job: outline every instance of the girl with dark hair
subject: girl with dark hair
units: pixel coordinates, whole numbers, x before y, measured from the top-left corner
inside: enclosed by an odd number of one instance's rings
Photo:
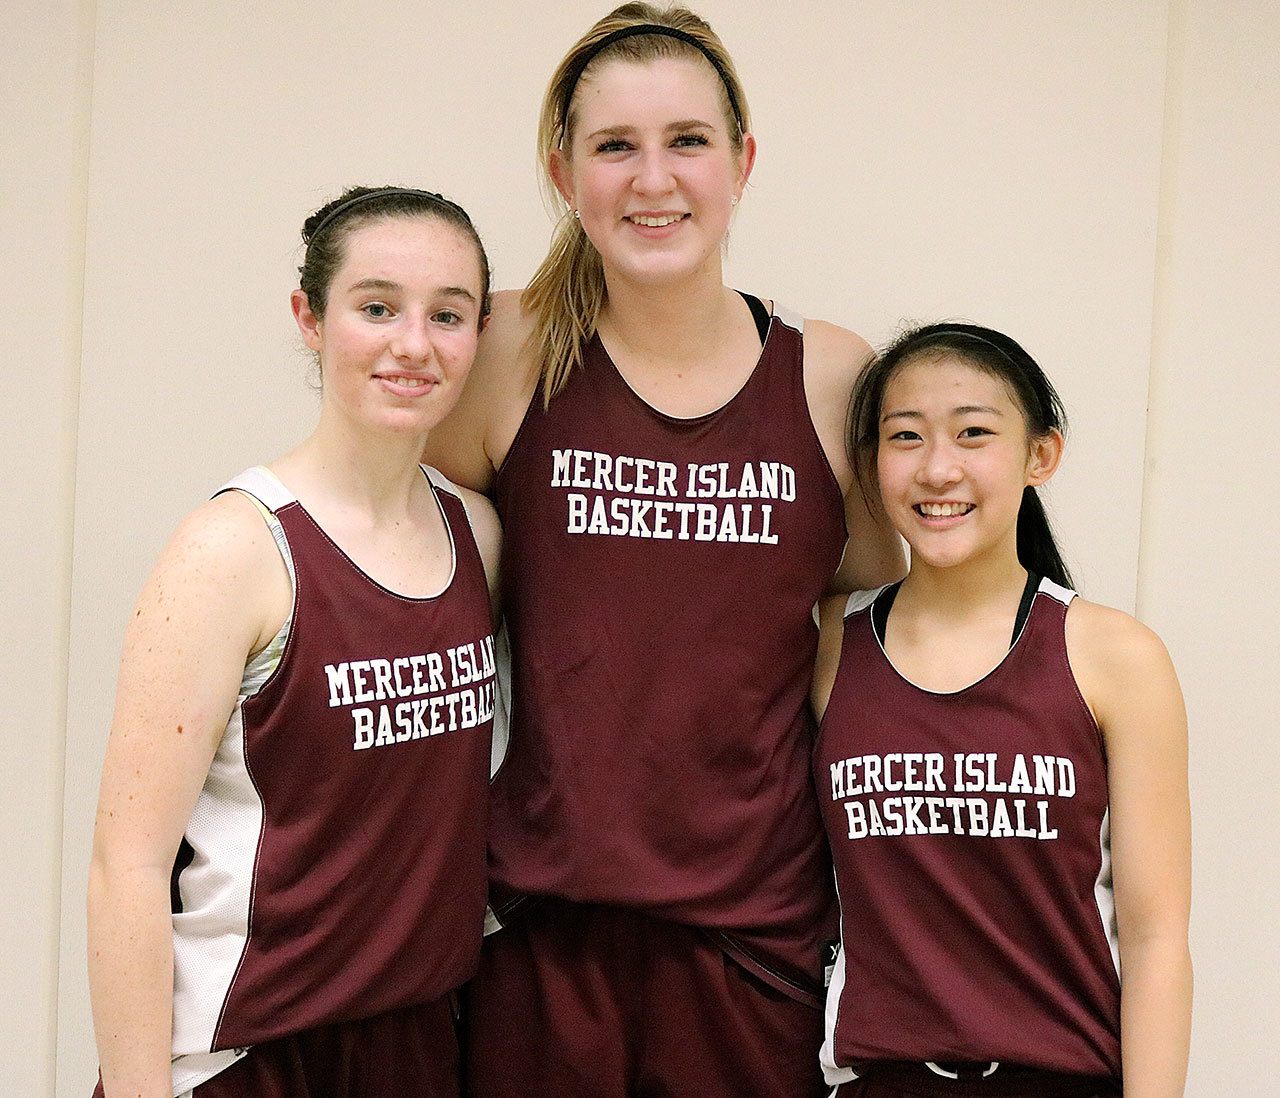
[[[851,402],[851,446],[862,483],[911,548],[910,572],[899,584],[824,602],[812,701],[821,720],[813,771],[835,863],[843,930],[829,990],[822,1064],[834,1096],[993,1095],[1105,1096],[1174,1096],[1183,1093],[1190,1022],[1191,968],[1187,945],[1190,880],[1185,714],[1175,673],[1159,639],[1129,615],[1076,598],[1036,491],[1057,469],[1063,447],[1062,404],[1040,368],[1015,340],[987,328],[937,323],[908,332],[864,371]]]
[[[428,454],[469,487],[492,492],[504,525],[504,601],[513,654],[513,726],[508,756],[495,778],[489,851],[496,923],[470,991],[469,1083],[477,1097],[695,1095],[705,1098],[773,1098],[819,1091],[823,944],[835,935],[834,891],[808,772],[812,733],[807,697],[817,636],[811,611],[844,558],[844,583],[864,587],[902,574],[898,540],[869,517],[844,451],[843,411],[869,347],[853,334],[724,285],[723,244],[757,155],[747,100],[728,51],[708,24],[688,9],[629,2],[600,20],[571,48],[553,75],[540,113],[539,148],[548,186],[564,212],[547,258],[523,294],[500,295],[467,391]]]
[[[385,1098],[406,1094],[452,1098],[460,1092],[454,992],[476,968],[485,910],[485,823],[494,695],[491,588],[500,537],[489,502],[418,463],[427,435],[458,399],[488,312],[488,260],[466,212],[440,195],[404,187],[354,188],[307,219],[306,253],[291,306],[304,342],[318,356],[322,383],[319,424],[290,454],[237,476],[181,524],[143,591],[127,632],[100,793],[89,892],[90,983],[106,1098]]]

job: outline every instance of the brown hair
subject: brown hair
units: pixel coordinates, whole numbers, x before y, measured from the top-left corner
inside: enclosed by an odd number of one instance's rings
[[[469,216],[461,206],[436,193],[392,186],[370,187],[361,186],[351,188],[313,213],[304,223],[302,237],[306,247],[303,262],[299,268],[300,288],[306,293],[309,307],[317,319],[323,319],[330,285],[345,258],[345,240],[352,231],[378,220],[401,217],[425,217],[439,219],[460,229],[475,244],[481,272],[480,324],[490,311],[490,268],[486,251]]]

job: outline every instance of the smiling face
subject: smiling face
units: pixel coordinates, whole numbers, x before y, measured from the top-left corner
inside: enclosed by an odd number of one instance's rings
[[[674,56],[639,62],[607,60],[580,81],[574,96],[567,149],[551,153],[551,173],[564,199],[579,213],[583,229],[603,259],[607,277],[645,284],[666,284],[712,268],[719,279],[720,246],[728,230],[734,200],[741,195],[754,159],[754,140],[746,134],[738,151],[725,114],[723,86],[712,67],[702,59]]]
[[[1030,439],[1023,411],[1004,382],[953,354],[945,352],[908,361],[887,380],[881,405],[876,466],[881,496],[890,521],[911,546],[913,569],[918,563],[940,568],[985,561],[1017,563],[1016,527],[1024,486],[1041,484],[1053,474],[1062,452],[1062,435],[1055,431],[1040,439]]]
[[[330,283],[322,320],[314,315],[302,290],[293,291],[293,309],[305,343],[320,356],[325,408],[360,427],[423,434],[443,418],[457,401],[475,354],[481,323],[482,273],[476,246],[460,229],[438,218],[409,215],[385,217],[347,231],[343,239],[343,259]]]

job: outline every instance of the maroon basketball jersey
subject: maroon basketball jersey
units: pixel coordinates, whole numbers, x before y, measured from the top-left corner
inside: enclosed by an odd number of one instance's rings
[[[712,413],[684,420],[663,414],[643,401],[619,374],[597,336],[585,348],[584,362],[546,410],[536,395],[497,477],[496,500],[504,525],[504,586],[513,653],[513,722],[509,754],[495,781],[490,845],[491,875],[501,890],[641,908],[672,920],[732,933],[737,951],[760,969],[818,988],[820,941],[835,930],[829,867],[807,767],[814,731],[805,702],[817,640],[811,611],[839,562],[845,536],[841,493],[812,424],[805,399],[801,322],[773,317],[754,373],[732,399]]]
[[[1109,850],[1107,772],[1101,736],[1068,665],[1064,622],[1073,593],[1042,579],[1018,639],[998,666],[971,686],[945,694],[918,688],[894,670],[873,628],[869,596],[853,596],[845,623],[840,664],[814,755],[814,772],[835,862],[841,905],[842,943],[828,997],[824,1070],[831,1085],[851,1080],[867,1060],[998,1061],[1063,1072],[1120,1079],[1119,984]]]
[[[380,586],[353,563],[268,470],[255,469],[230,483],[260,502],[294,579],[294,606],[280,636],[246,669],[245,684],[192,815],[175,879],[174,1079],[187,1087],[228,1064],[231,1050],[317,1027],[431,1001],[470,978],[477,963],[485,909],[485,835],[494,686],[492,623],[485,574],[462,500],[443,477],[427,471],[452,542],[453,569],[446,587],[434,597],[408,598]]]

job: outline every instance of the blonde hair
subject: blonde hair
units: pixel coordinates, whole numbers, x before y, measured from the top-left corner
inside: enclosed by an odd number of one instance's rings
[[[705,57],[697,46],[663,35],[637,35],[610,43],[581,68],[582,58],[589,55],[606,36],[629,27],[650,24],[672,28],[695,38],[718,65],[721,105],[735,151],[741,152],[743,135],[750,127],[750,116],[739,76],[722,42],[704,19],[684,7],[661,8],[646,2],[628,2],[600,20],[570,49],[552,76],[542,104],[537,137],[543,189],[548,202],[560,215],[549,252],[520,298],[522,307],[535,315],[531,340],[538,350],[544,405],[565,385],[572,371],[581,365],[583,348],[594,332],[607,296],[602,259],[553,183],[550,167],[552,152],[569,148],[576,119],[570,104],[576,87],[601,61],[620,58],[637,63],[669,56]],[[736,114],[728,89],[737,105]]]

